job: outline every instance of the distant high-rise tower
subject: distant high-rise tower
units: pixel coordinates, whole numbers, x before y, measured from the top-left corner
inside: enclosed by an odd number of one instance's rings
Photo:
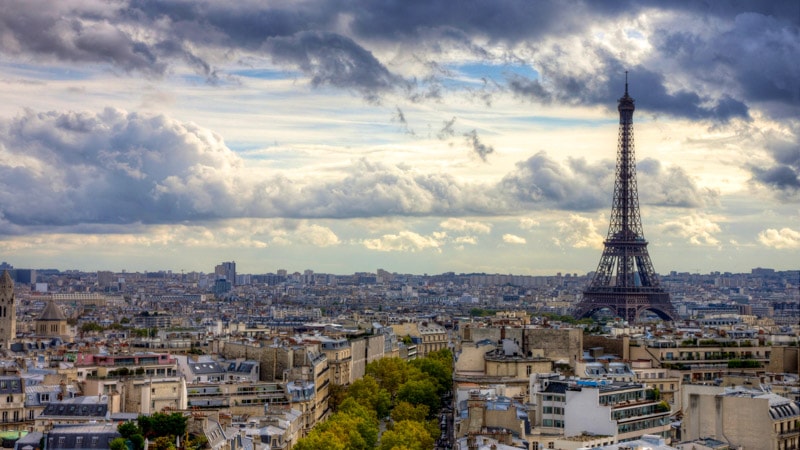
[[[14,283],[8,271],[4,270],[2,276],[0,276],[0,348],[7,349],[16,337],[16,307],[14,291]]]
[[[236,285],[236,264],[234,260],[230,262],[223,262],[215,267],[215,273],[219,279],[219,277],[223,277],[232,285]]]
[[[608,309],[618,316],[630,322],[635,322],[643,311],[648,310],[665,320],[674,320],[679,317],[671,303],[669,294],[660,285],[649,256],[640,218],[635,162],[633,127],[634,100],[628,95],[628,85],[626,72],[625,94],[618,101],[620,120],[616,169],[616,176],[610,226],[599,265],[592,281],[583,293],[583,297],[572,313],[578,318],[587,317],[603,309]]]

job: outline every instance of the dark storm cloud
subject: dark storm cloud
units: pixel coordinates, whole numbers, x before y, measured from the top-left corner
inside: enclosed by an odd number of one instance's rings
[[[500,184],[500,190],[524,205],[543,204],[552,207],[581,211],[594,210],[608,205],[611,197],[609,187],[613,187],[614,164],[611,160],[590,164],[582,159],[569,159],[566,166],[552,159],[544,152],[539,152],[526,161],[518,162],[515,170],[504,177]]]
[[[467,142],[470,146],[472,150],[483,162],[487,162],[487,156],[495,151],[493,147],[482,142],[475,129],[474,129],[464,134]]]
[[[508,77],[507,83],[510,91],[516,96],[526,100],[542,103],[548,103],[551,99],[551,95],[541,83],[537,80],[533,80],[516,74],[513,74]]]
[[[736,117],[748,117],[751,102],[764,100],[793,105],[794,113],[800,101],[798,33],[800,7],[796,1],[774,2],[676,2],[634,1],[622,2],[490,0],[424,0],[368,2],[349,0],[293,2],[286,3],[140,0],[64,2],[10,0],[0,3],[0,52],[25,60],[30,56],[79,63],[107,64],[115,69],[160,77],[176,63],[186,64],[214,83],[222,76],[215,66],[248,53],[271,57],[275,63],[302,70],[316,86],[330,86],[354,91],[374,102],[387,92],[399,91],[414,101],[441,99],[443,89],[459,89],[441,82],[440,74],[433,72],[403,79],[375,55],[376,49],[390,46],[416,58],[427,67],[440,63],[440,56],[454,52],[492,63],[514,60],[534,66],[548,82],[510,75],[505,86],[513,95],[541,102],[551,100],[596,105],[620,96],[621,74],[626,68],[638,82],[634,94],[650,112],[723,122]],[[664,25],[649,37],[655,49],[638,67],[632,67],[619,55],[607,55],[587,38],[584,52],[597,57],[599,64],[584,74],[565,69],[573,64],[562,51],[542,54],[542,46],[553,46],[549,39],[579,37],[586,23],[631,18],[649,9],[664,13],[672,12],[725,21],[722,25],[695,30],[672,26],[670,14],[661,14],[655,23]],[[656,69],[664,59],[679,63],[681,75],[694,75],[705,84],[674,90],[666,83],[674,74]],[[489,105],[500,90],[490,84],[472,93]],[[530,62],[520,59],[521,47],[537,54]],[[736,84],[729,86],[719,82],[720,76]]]
[[[642,66],[625,67],[624,62],[602,50],[596,50],[594,56],[600,62],[597,71],[569,75],[565,65],[570,61],[563,61],[543,59],[541,70],[544,77],[549,80],[547,89],[538,81],[515,75],[509,76],[509,85],[511,92],[522,98],[540,102],[548,102],[552,98],[566,104],[586,104],[612,107],[614,100],[622,97],[625,87],[625,70],[629,71],[630,95],[635,99],[638,111],[653,114],[663,114],[697,120],[702,119],[725,122],[733,118],[749,118],[749,110],[747,105],[726,95],[716,100],[709,97],[701,97],[698,93],[682,89],[675,91],[668,89],[666,76]]]
[[[46,56],[54,59],[78,63],[110,63],[115,67],[127,71],[138,71],[151,74],[162,74],[167,65],[158,59],[150,45],[136,38],[113,23],[113,16],[117,13],[110,7],[85,8],[80,15],[74,15],[69,5],[44,1],[9,1],[0,3],[0,42],[3,53],[23,57],[29,54]]]
[[[372,99],[377,99],[378,94],[391,88],[403,80],[392,74],[370,53],[348,38],[337,34],[320,32],[302,32],[291,36],[271,38],[264,44],[274,60],[280,63],[291,63],[310,75],[313,86],[328,85],[343,88],[352,88]]]
[[[458,119],[454,116],[451,120],[445,121],[444,120],[442,128],[438,132],[436,137],[440,140],[445,140],[454,136],[455,132],[454,127],[455,122]]]
[[[396,107],[396,111],[392,118],[392,122],[398,122],[405,133],[411,135],[415,135],[414,131],[410,129],[404,113],[399,107]]]
[[[700,188],[695,183],[683,169],[674,166],[666,168],[657,160],[650,158],[646,158],[637,163],[637,183],[641,202],[645,204],[670,207],[694,208],[708,206],[717,202],[719,193],[712,190]]]
[[[750,163],[748,167],[753,176],[753,180],[775,190],[779,197],[783,199],[796,199],[796,195],[800,192],[800,125],[795,125],[794,129],[784,134],[779,134],[775,132],[765,133],[763,144],[774,162],[767,166],[760,166]]]
[[[753,12],[741,12],[733,17],[727,29],[715,34],[695,33],[688,31],[673,31],[667,28],[657,30],[653,37],[654,45],[667,57],[672,58],[689,72],[696,74],[698,80],[714,83],[721,83],[731,77],[738,95],[749,102],[767,101],[792,104],[800,107],[800,85],[797,81],[800,76],[800,66],[796,63],[800,58],[800,28],[796,22],[800,17],[800,3],[795,2],[796,8],[794,16],[770,16]]]

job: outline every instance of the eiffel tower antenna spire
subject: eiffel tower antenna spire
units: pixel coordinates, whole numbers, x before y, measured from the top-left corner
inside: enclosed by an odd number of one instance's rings
[[[625,93],[618,101],[618,109],[620,117],[614,194],[609,229],[598,268],[590,284],[583,293],[583,297],[572,313],[579,318],[587,317],[605,309],[630,322],[636,322],[643,311],[648,310],[665,320],[676,320],[678,316],[671,303],[669,294],[660,285],[647,250],[647,242],[644,237],[639,209],[633,129],[634,99],[628,95],[628,79],[626,70]]]
[[[625,71],[625,96],[628,96],[628,71]]]

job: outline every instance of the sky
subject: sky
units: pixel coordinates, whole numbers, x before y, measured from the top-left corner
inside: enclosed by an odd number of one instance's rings
[[[395,0],[201,1],[77,0],[71,1],[5,0],[0,7],[0,258],[16,267],[130,271],[161,270],[211,272],[221,261],[236,261],[239,273],[267,273],[281,269],[342,274],[381,269],[401,273],[585,274],[596,269],[608,229],[613,189],[619,115],[616,109],[628,71],[629,93],[635,99],[634,132],[642,223],[656,272],[747,272],[752,268],[798,269],[800,247],[800,1],[761,1]]]

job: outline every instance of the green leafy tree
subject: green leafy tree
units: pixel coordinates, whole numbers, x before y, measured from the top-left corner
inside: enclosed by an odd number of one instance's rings
[[[382,434],[379,450],[397,450],[403,448],[410,450],[428,450],[434,447],[435,440],[430,434],[422,423],[414,421],[402,421],[394,425],[393,430],[388,430]]]
[[[429,409],[428,405],[420,404],[416,405],[405,401],[400,401],[392,410],[390,415],[393,421],[396,423],[406,420],[421,422],[425,421],[428,415]]]
[[[100,332],[104,330],[104,328],[100,325],[96,323],[92,322],[88,322],[81,325],[80,330],[80,332],[84,333],[93,332]]]
[[[109,445],[110,450],[127,450],[126,440],[124,438],[120,437],[112,440]]]
[[[128,437],[131,442],[134,450],[142,450],[144,447],[145,442],[145,438],[140,434],[135,434]]]
[[[137,420],[143,435],[149,438],[169,436],[181,436],[185,433],[188,418],[181,413],[176,412],[171,414],[163,413],[155,413],[149,416],[140,415]]]
[[[348,393],[346,387],[332,382],[329,386],[329,396],[328,405],[330,409],[334,412],[338,411],[339,406],[347,397]]]
[[[192,436],[186,444],[186,450],[198,450],[207,447],[208,442],[207,438],[203,435],[199,435],[195,436]]]
[[[366,368],[366,374],[370,375],[379,383],[380,387],[387,390],[393,399],[396,395],[400,386],[408,380],[410,375],[409,367],[407,362],[399,358],[382,358],[368,364]]]
[[[392,403],[390,395],[386,389],[382,389],[376,380],[372,376],[367,375],[352,383],[348,390],[349,396],[358,403],[376,412],[378,418],[382,418],[388,415]]]
[[[343,401],[340,407],[340,413],[356,420],[350,426],[354,425],[356,429],[363,439],[367,448],[371,449],[374,448],[378,440],[379,428],[379,422],[375,411],[367,408],[350,398]]]
[[[429,379],[424,379],[420,380],[410,380],[402,385],[398,392],[397,401],[405,401],[412,404],[422,404],[428,406],[428,417],[431,418],[438,412],[440,403],[440,398],[437,392],[437,388],[433,381]]]
[[[130,439],[130,437],[136,434],[141,434],[141,430],[136,423],[131,421],[132,422],[123,422],[118,425],[117,429],[121,436],[125,439]]]
[[[337,436],[330,432],[315,432],[313,429],[306,437],[300,438],[294,447],[293,445],[293,450],[347,450],[346,444],[337,440]]]
[[[378,438],[379,429],[378,422],[374,411],[358,403],[352,398],[347,398],[341,405],[339,411],[331,415],[328,420],[318,425],[304,438],[299,440],[295,449],[336,449],[359,450],[371,450],[375,448]]]
[[[445,360],[434,357],[428,357],[414,360],[410,364],[418,369],[423,373],[429,376],[431,380],[435,382],[437,389],[437,394],[441,396],[452,389],[452,364],[451,360]]]
[[[150,450],[177,450],[175,444],[175,440],[173,436],[160,436],[151,441],[148,448]]]

